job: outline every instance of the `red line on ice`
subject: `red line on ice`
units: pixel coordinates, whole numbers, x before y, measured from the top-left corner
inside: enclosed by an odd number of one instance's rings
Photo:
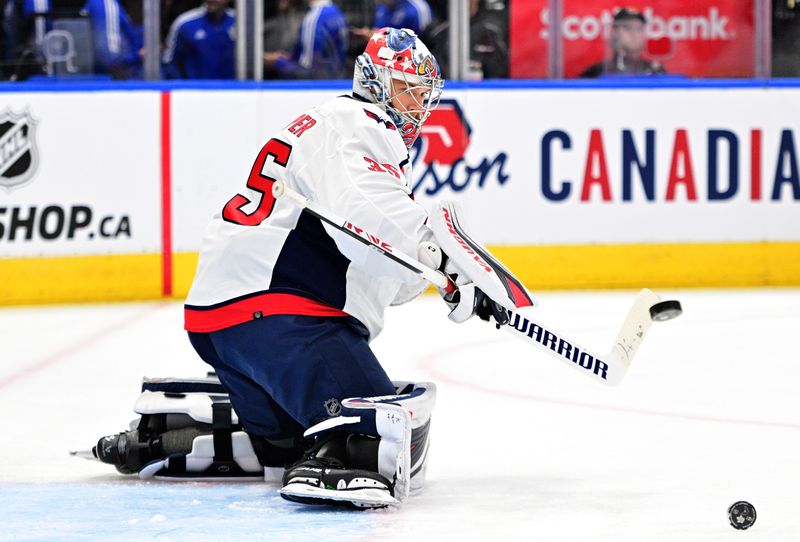
[[[22,379],[40,372],[73,355],[109,336],[130,326],[147,316],[156,310],[165,306],[164,304],[158,304],[140,312],[127,317],[120,322],[116,322],[97,331],[91,335],[76,343],[52,354],[4,378],[0,379],[0,390]]]

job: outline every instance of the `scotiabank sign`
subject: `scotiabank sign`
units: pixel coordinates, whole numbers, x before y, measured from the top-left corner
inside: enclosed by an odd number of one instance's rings
[[[754,0],[656,0],[644,1],[630,0],[622,4],[599,0],[564,0],[564,12],[561,22],[564,56],[564,75],[569,78],[578,76],[585,68],[602,60],[609,52],[607,40],[614,12],[623,5],[640,9],[647,19],[648,57],[664,65],[668,73],[697,77],[745,77],[754,75]],[[547,0],[511,0],[510,58],[511,76],[515,78],[541,78],[547,76],[548,60],[548,39],[550,19]]]

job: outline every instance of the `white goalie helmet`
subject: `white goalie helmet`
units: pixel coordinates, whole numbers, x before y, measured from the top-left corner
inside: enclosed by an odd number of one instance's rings
[[[371,37],[364,52],[356,58],[353,86],[353,93],[359,97],[375,104],[387,113],[399,131],[407,147],[411,147],[432,110],[438,105],[444,83],[439,66],[435,58],[414,32],[408,29],[382,28]]]

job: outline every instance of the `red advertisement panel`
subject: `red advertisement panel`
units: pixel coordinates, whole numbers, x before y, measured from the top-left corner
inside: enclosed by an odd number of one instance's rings
[[[671,0],[651,1],[631,0],[625,4],[612,3],[607,0],[565,0],[561,25],[564,55],[564,75],[568,78],[578,77],[585,68],[600,61],[609,54],[607,39],[614,13],[621,7],[638,8],[648,20],[646,31],[648,42],[646,57],[661,62],[668,73],[694,77],[752,77],[754,68],[754,0]],[[511,78],[547,78],[549,13],[547,0],[511,0],[510,8]]]

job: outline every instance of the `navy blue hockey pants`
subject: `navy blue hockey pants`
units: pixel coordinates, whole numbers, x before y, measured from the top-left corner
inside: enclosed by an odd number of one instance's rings
[[[334,414],[339,401],[352,397],[365,397],[394,394],[395,390],[390,380],[367,344],[367,330],[359,321],[346,317],[323,317],[288,315],[273,315],[209,333],[189,332],[190,341],[202,359],[213,367],[230,397],[231,403],[245,430],[252,434],[272,438],[285,438],[298,436],[310,426]]]

